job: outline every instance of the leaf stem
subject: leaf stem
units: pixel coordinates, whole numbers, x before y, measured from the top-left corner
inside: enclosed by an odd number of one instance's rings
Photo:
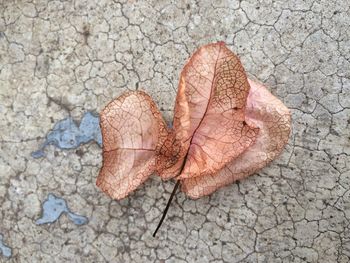
[[[173,198],[174,197],[178,187],[179,187],[180,183],[180,179],[179,181],[178,179],[174,187],[167,204],[164,211],[163,212],[162,218],[161,219],[156,229],[153,234],[153,237],[155,237],[157,232],[162,224],[164,220],[171,203]]]

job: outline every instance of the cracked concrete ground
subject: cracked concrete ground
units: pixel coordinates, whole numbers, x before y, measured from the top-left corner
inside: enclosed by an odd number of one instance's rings
[[[316,0],[168,1],[139,1],[77,0],[73,1],[21,0],[0,0],[0,236],[9,257],[0,254],[0,262],[349,262],[350,258],[350,49],[350,9],[348,0]],[[70,116],[79,121],[86,111],[98,112],[112,99],[128,89],[144,89],[155,99],[167,120],[171,120],[179,73],[189,55],[200,45],[222,39],[240,56],[247,71],[270,87],[271,91],[292,110],[293,132],[288,145],[281,156],[268,167],[248,179],[220,190],[211,196],[193,202],[179,192],[156,239],[151,236],[174,184],[154,177],[131,196],[121,201],[112,201],[94,185],[101,163],[101,150],[97,143],[89,143],[72,150],[63,150],[50,146],[45,149],[46,157],[35,159],[30,154],[39,148],[48,133],[58,121]],[[41,216],[41,206],[50,193],[64,199],[73,212],[88,217],[89,223],[77,226],[64,214],[54,224],[42,225],[34,224]]]

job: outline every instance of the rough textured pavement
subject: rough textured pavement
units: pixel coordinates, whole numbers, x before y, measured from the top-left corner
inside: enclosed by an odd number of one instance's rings
[[[0,236],[0,262],[350,262],[350,54],[350,9],[348,0],[307,0],[178,1],[94,1],[0,0]],[[30,155],[44,143],[46,136],[60,120],[70,117],[79,122],[86,111],[98,112],[113,98],[126,90],[143,89],[155,99],[167,120],[171,120],[179,73],[189,55],[200,45],[223,39],[240,56],[247,71],[267,85],[293,112],[293,134],[283,154],[268,167],[248,179],[221,190],[209,197],[194,201],[179,193],[156,239],[151,237],[173,185],[172,181],[163,183],[157,178],[153,178],[131,196],[119,202],[113,201],[94,186],[101,162],[101,148],[94,141],[74,149],[62,150],[54,146],[45,147],[46,156],[36,159]],[[52,224],[36,225],[37,220],[42,217],[42,205],[50,194],[63,199],[74,215],[89,218],[86,224],[76,225],[66,213]]]

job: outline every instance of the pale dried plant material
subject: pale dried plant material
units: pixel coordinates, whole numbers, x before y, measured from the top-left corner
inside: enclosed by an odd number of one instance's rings
[[[198,198],[210,194],[220,188],[252,174],[265,166],[280,153],[288,140],[291,127],[290,111],[262,85],[248,79],[239,58],[227,48],[223,42],[202,46],[192,56],[181,73],[175,106],[173,128],[169,129],[164,122],[156,105],[148,95],[141,91],[127,92],[107,105],[100,115],[103,141],[103,164],[96,184],[114,199],[121,199],[133,191],[152,174],[156,173],[164,179],[176,178],[177,182],[169,203],[180,183],[183,192],[192,198]]]

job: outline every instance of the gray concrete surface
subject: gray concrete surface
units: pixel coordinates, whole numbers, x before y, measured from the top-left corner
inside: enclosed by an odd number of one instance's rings
[[[350,128],[350,17],[349,0],[317,0],[167,1],[136,1],[78,0],[74,1],[22,0],[0,0],[0,233],[2,237],[2,246],[11,248],[11,257],[0,256],[1,262],[349,262],[350,254]],[[209,197],[194,201],[179,193],[157,238],[151,237],[173,185],[154,177],[127,199],[117,202],[104,195],[94,184],[101,164],[101,150],[97,143],[86,144],[76,149],[64,150],[50,146],[45,149],[46,157],[34,159],[31,155],[44,141],[47,134],[57,122],[70,116],[79,122],[86,111],[99,112],[111,99],[128,89],[144,89],[155,99],[167,120],[171,120],[179,73],[189,55],[200,45],[224,39],[241,58],[247,71],[270,87],[271,91],[285,102],[293,113],[293,133],[288,145],[280,158],[251,178],[225,188]],[[35,225],[42,213],[41,206],[50,193],[66,201],[71,211],[89,219],[88,224],[76,225],[64,214],[53,224]]]

